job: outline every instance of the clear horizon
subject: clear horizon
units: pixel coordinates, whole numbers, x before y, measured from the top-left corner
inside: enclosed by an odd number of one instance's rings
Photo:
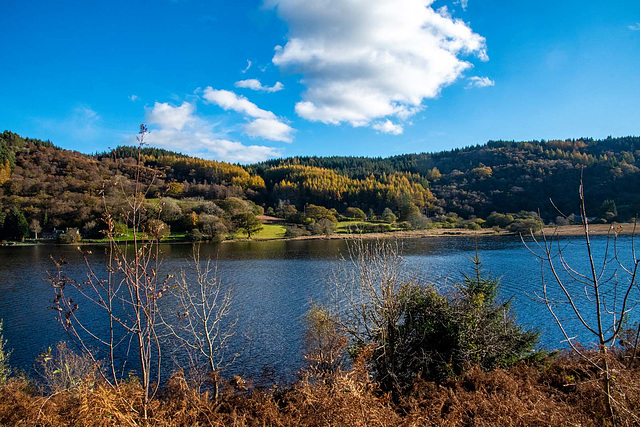
[[[631,1],[606,1],[521,4],[473,0],[436,1],[426,0],[325,0],[314,2],[295,0],[244,0],[232,3],[189,0],[160,0],[151,6],[145,2],[66,2],[62,4],[28,0],[5,2],[1,7],[5,27],[0,39],[5,61],[0,71],[0,127],[28,137],[46,139],[63,148],[92,153],[131,142],[141,122],[149,124],[151,145],[215,160],[251,163],[275,157],[308,156],[350,156],[385,157],[407,153],[434,152],[485,143],[489,140],[534,140],[637,135],[640,95],[640,3]]]

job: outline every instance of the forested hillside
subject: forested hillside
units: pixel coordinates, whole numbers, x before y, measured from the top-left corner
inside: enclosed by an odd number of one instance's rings
[[[140,150],[141,180],[149,200],[147,211],[161,218],[175,231],[194,232],[210,237],[240,227],[240,215],[259,214],[265,211],[307,227],[323,218],[333,221],[340,216],[360,212],[370,220],[388,222],[403,221],[403,228],[421,228],[429,226],[504,226],[518,219],[534,218],[538,211],[545,222],[562,220],[550,200],[567,215],[577,212],[577,191],[582,171],[589,214],[601,221],[628,220],[640,212],[640,137],[625,137],[600,140],[585,138],[562,141],[491,141],[486,144],[436,153],[411,154],[384,158],[352,157],[298,157],[274,160],[247,166],[194,158],[162,149],[145,147]],[[29,232],[77,227],[84,234],[99,234],[100,220],[106,209],[115,214],[123,208],[122,194],[133,191],[138,155],[136,147],[120,147],[112,152],[90,155],[58,148],[50,142],[31,139],[6,131],[0,135],[0,228],[3,238],[27,237]],[[327,213],[313,216],[318,207],[328,208]],[[498,218],[493,212],[515,214]]]
[[[406,173],[416,177],[419,182],[427,183],[443,212],[455,212],[464,217],[472,215],[485,218],[492,212],[540,211],[544,219],[553,220],[558,215],[549,199],[567,214],[576,212],[576,191],[579,185],[580,171],[584,169],[585,192],[591,213],[598,217],[600,207],[605,200],[614,200],[619,217],[628,219],[640,211],[640,195],[636,190],[640,181],[640,137],[625,137],[600,140],[585,138],[563,141],[490,141],[486,144],[436,153],[410,154],[386,158],[348,157],[300,157],[273,160],[254,166],[262,175],[275,166],[300,165],[329,169],[341,175],[354,179],[387,176],[397,173]]]
[[[84,235],[99,237],[103,225],[101,219],[107,210],[117,219],[126,208],[123,194],[130,194],[134,191],[138,152],[137,148],[121,147],[110,153],[92,156],[58,148],[49,142],[22,138],[6,130],[0,137],[0,157],[4,166],[0,170],[0,222],[3,238],[14,239],[29,236],[28,227],[45,231],[56,229],[77,228]],[[190,221],[189,215],[197,208],[199,214],[209,215],[205,220],[212,229],[220,226],[221,209],[217,205],[205,204],[204,200],[232,200],[235,207],[226,213],[228,217],[241,212],[254,210],[254,206],[243,200],[256,197],[265,187],[261,177],[250,173],[243,167],[226,163],[189,158],[180,154],[152,148],[143,148],[140,153],[141,165],[140,183],[149,201],[145,209],[150,219],[162,211],[161,218],[178,230],[186,230]],[[203,202],[185,213],[175,200],[189,198]],[[158,204],[158,198],[163,198],[162,208]]]

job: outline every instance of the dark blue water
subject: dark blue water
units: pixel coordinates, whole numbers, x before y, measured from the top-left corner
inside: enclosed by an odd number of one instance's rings
[[[347,254],[346,242],[316,240],[310,241],[250,242],[202,245],[200,258],[217,260],[219,277],[225,287],[232,287],[234,295],[234,312],[238,319],[232,350],[243,352],[233,369],[250,376],[258,376],[266,365],[282,375],[290,375],[302,365],[303,318],[311,303],[327,301],[331,272],[339,268],[341,258]],[[548,348],[562,348],[564,338],[545,305],[535,300],[535,293],[541,291],[541,272],[539,263],[517,237],[487,237],[477,239],[453,236],[410,239],[401,242],[405,272],[420,281],[436,283],[444,288],[461,280],[463,273],[470,273],[476,245],[485,271],[501,280],[501,299],[511,301],[520,323],[541,332],[541,346]],[[76,248],[67,246],[0,247],[0,316],[4,321],[4,336],[12,350],[11,364],[29,370],[40,353],[67,336],[56,320],[56,313],[50,309],[53,292],[46,273],[55,271],[50,256],[63,257],[68,263],[64,268],[71,275],[81,280],[86,268]],[[162,250],[162,272],[175,273],[185,267],[192,250],[190,245],[163,245]],[[563,239],[564,254],[579,269],[587,269],[584,246],[580,237]],[[569,333],[586,343],[592,342],[593,337],[583,332],[573,315],[565,311],[561,316],[568,326]],[[105,247],[86,247],[82,250],[91,249],[90,263],[99,269],[105,262]],[[598,257],[604,252],[606,237],[593,237],[594,249]],[[620,269],[612,261],[606,274],[624,277]],[[629,248],[631,239],[624,237],[618,243],[619,248]],[[621,256],[627,263],[630,259],[630,251],[620,250]],[[170,297],[162,300],[163,307],[169,310],[172,303]],[[101,324],[99,317],[91,325],[99,329]],[[637,288],[632,296],[633,303],[638,303]],[[91,316],[91,307],[86,305],[81,308]],[[173,363],[170,357],[165,357],[165,364]]]

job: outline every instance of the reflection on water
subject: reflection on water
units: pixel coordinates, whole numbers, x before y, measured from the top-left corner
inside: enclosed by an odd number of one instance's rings
[[[279,373],[292,374],[303,362],[301,352],[303,329],[301,320],[312,301],[321,302],[326,300],[330,272],[347,252],[346,242],[339,240],[306,241],[243,242],[205,245],[201,246],[201,258],[217,260],[219,276],[225,285],[233,288],[236,312],[239,320],[234,350],[245,350],[236,368],[251,376],[259,375],[266,364]],[[511,300],[521,323],[542,331],[542,345],[557,348],[562,338],[545,307],[528,296],[540,287],[540,268],[535,259],[516,237],[487,237],[476,240],[466,237],[433,237],[404,240],[400,243],[408,272],[421,280],[443,284],[459,281],[462,273],[470,271],[471,259],[477,248],[486,271],[501,279],[501,296]],[[47,271],[54,271],[50,256],[63,257],[68,263],[66,271],[80,279],[85,271],[77,248],[68,246],[0,247],[0,318],[4,319],[4,335],[13,351],[11,364],[28,370],[37,355],[66,336],[56,319],[55,312],[49,308],[53,294],[47,279]],[[185,267],[192,250],[191,245],[162,245],[162,268],[164,272],[175,273]],[[93,252],[90,260],[93,265],[105,265],[105,247],[85,247]],[[570,238],[568,252],[580,255],[583,249],[578,238]],[[593,239],[598,250],[604,247],[604,237]],[[165,306],[171,302],[167,299],[162,302]]]

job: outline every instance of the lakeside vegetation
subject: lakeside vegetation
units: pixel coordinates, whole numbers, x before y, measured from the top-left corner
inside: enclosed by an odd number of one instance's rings
[[[508,302],[498,298],[499,282],[482,270],[478,259],[462,268],[470,272],[446,292],[426,282],[415,282],[415,274],[404,267],[399,247],[392,242],[359,241],[350,246],[348,257],[337,266],[329,287],[343,305],[312,306],[304,319],[306,329],[303,352],[306,362],[293,382],[277,382],[269,377],[229,376],[227,363],[218,365],[218,352],[225,353],[225,346],[215,344],[214,368],[210,368],[206,357],[185,358],[171,375],[166,371],[158,384],[154,379],[146,386],[132,352],[128,372],[112,382],[108,352],[99,352],[89,341],[79,344],[93,353],[79,353],[76,346],[61,344],[38,357],[34,376],[11,369],[10,344],[0,339],[0,424],[5,425],[335,425],[512,425],[634,425],[640,418],[640,363],[636,354],[635,329],[621,330],[615,343],[608,345],[607,364],[616,377],[607,395],[602,390],[603,371],[597,368],[602,359],[597,347],[580,349],[580,354],[567,351],[547,353],[533,350],[538,334],[520,326]],[[203,301],[211,308],[228,306],[231,301],[217,291],[220,282],[207,262],[198,261],[189,268],[202,268],[195,276],[178,273],[170,283],[159,282],[164,306],[171,311],[160,316],[160,324],[191,328],[177,313],[186,312],[177,299],[183,283],[197,306]],[[91,301],[75,298],[66,307],[60,298],[61,318],[73,321]],[[63,275],[54,277],[53,285],[69,296],[75,284]],[[198,333],[204,339],[208,330],[219,344],[216,329],[204,329],[196,323]],[[146,287],[155,276],[150,269],[140,278]],[[91,328],[108,320],[109,315],[92,318]],[[210,292],[204,300],[199,299],[201,285]],[[155,355],[151,358],[152,376],[159,363]],[[606,395],[613,398],[613,418],[607,404]],[[235,339],[232,331],[224,328],[224,339]],[[84,292],[91,291],[91,283],[81,283]],[[224,319],[224,310],[215,312],[215,319]],[[153,243],[139,250],[155,252]],[[187,309],[196,320],[195,306]],[[183,337],[191,344],[196,343],[188,334]],[[121,340],[122,329],[117,329],[117,341]],[[176,347],[188,353],[187,345]],[[356,298],[349,304],[346,294]],[[227,362],[234,357],[226,352]]]
[[[426,425],[611,425],[601,401],[595,374],[591,366],[566,355],[546,358],[537,364],[521,363],[509,369],[498,369],[487,373],[475,368],[440,384],[421,380],[413,386],[411,393],[395,402],[371,380],[363,363],[357,363],[354,368],[321,377],[305,370],[301,373],[302,379],[294,384],[258,385],[239,377],[225,382],[219,399],[211,400],[211,394],[199,389],[183,372],[176,372],[159,395],[150,401],[146,421],[141,415],[142,389],[134,378],[113,390],[91,375],[67,383],[43,392],[41,383],[25,377],[14,377],[0,387],[0,422],[4,425],[75,425],[80,426],[109,425],[126,426],[149,425],[157,426],[190,425],[301,425],[312,426],[335,425],[363,426],[372,424],[405,426]],[[610,362],[618,372],[617,388],[624,397],[622,415],[616,424],[633,425],[637,423],[639,399],[640,369],[636,366],[629,370],[619,358]]]

